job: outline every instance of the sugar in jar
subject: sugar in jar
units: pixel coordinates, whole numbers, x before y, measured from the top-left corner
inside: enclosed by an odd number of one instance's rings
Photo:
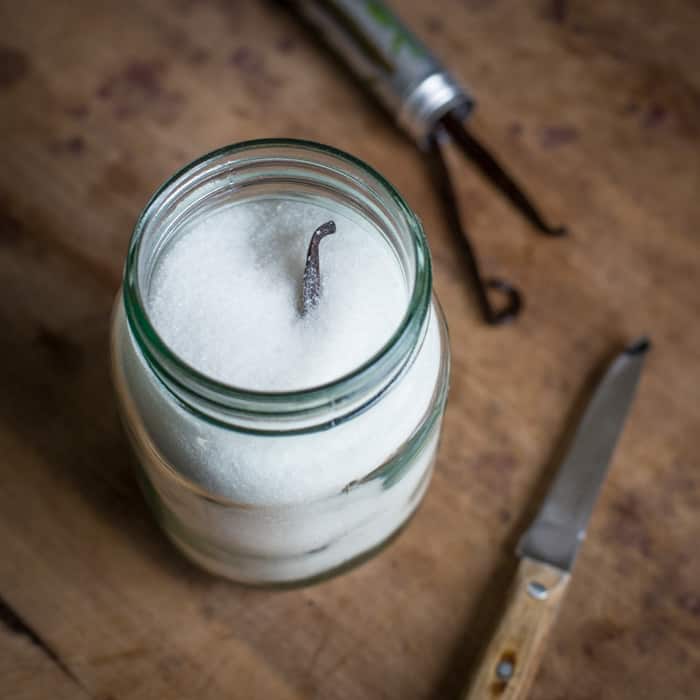
[[[115,306],[112,331],[112,370],[121,417],[134,451],[143,490],[165,533],[186,556],[210,571],[246,584],[287,584],[307,582],[335,573],[369,556],[396,534],[416,509],[428,485],[436,453],[448,387],[449,353],[445,322],[432,290],[430,256],[421,224],[394,187],[363,162],[327,146],[294,140],[264,140],[237,144],[206,155],[174,175],[151,199],[137,222],[126,261],[123,284]],[[333,221],[336,232],[319,243],[320,295],[307,314],[299,303],[309,238],[321,223]]]

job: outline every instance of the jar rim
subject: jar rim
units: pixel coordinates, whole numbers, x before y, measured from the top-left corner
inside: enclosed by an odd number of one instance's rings
[[[394,186],[374,168],[358,158],[331,146],[307,140],[284,138],[265,138],[234,143],[207,153],[184,166],[162,184],[151,197],[137,219],[130,241],[123,277],[123,297],[128,324],[149,365],[160,377],[164,374],[177,385],[190,391],[193,386],[200,388],[208,401],[230,408],[232,403],[246,407],[249,415],[269,414],[270,410],[275,412],[302,414],[307,409],[313,410],[346,401],[375,377],[374,371],[408,337],[414,336],[418,340],[429,309],[432,290],[432,274],[429,250],[421,223]],[[409,232],[414,251],[414,282],[405,312],[393,334],[374,354],[356,368],[326,383],[301,389],[281,391],[261,391],[245,388],[224,382],[202,372],[183,359],[163,340],[150,319],[138,275],[138,263],[146,230],[151,219],[163,202],[187,176],[206,171],[206,166],[222,158],[239,157],[248,152],[254,155],[264,149],[300,150],[309,155],[318,154],[356,169],[371,179],[393,202]]]

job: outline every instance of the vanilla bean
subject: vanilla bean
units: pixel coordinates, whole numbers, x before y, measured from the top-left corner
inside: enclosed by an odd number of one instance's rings
[[[330,220],[317,228],[314,232],[309,244],[303,276],[302,308],[301,312],[303,317],[305,315],[318,305],[321,295],[321,281],[319,257],[319,245],[321,240],[328,235],[335,233],[336,229],[335,221]]]

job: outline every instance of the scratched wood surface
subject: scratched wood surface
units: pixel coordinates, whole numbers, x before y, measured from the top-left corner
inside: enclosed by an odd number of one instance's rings
[[[482,325],[418,153],[288,12],[270,2],[210,0],[3,2],[0,6],[0,594],[0,698],[121,700],[187,698],[451,699],[462,685],[497,616],[513,570],[512,546],[555,464],[554,455],[590,372],[627,339],[646,331],[655,343],[637,400],[596,512],[532,697],[538,700],[697,698],[700,691],[700,93],[700,6],[691,0],[586,1],[582,0],[396,0],[406,19],[473,88],[481,103],[473,128],[522,179],[554,220],[570,223],[574,233],[567,241],[540,238],[467,166],[459,162],[461,195],[486,271],[511,278],[526,290],[528,310],[514,326],[493,330]],[[387,174],[424,220],[434,255],[436,286],[450,322],[453,357],[452,387],[437,471],[424,505],[407,531],[379,557],[345,576],[311,588],[277,594],[245,589],[201,573],[175,553],[156,528],[139,494],[116,418],[107,366],[108,318],[134,218],[157,184],[190,159],[227,142],[272,135],[312,138],[351,151]]]

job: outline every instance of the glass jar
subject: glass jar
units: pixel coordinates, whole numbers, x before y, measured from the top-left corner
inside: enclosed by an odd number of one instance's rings
[[[449,353],[445,321],[432,293],[429,251],[420,222],[393,187],[378,172],[351,156],[320,144],[291,140],[259,140],[227,147],[200,158],[170,178],[150,200],[137,222],[128,251],[122,289],[115,304],[111,341],[113,378],[123,424],[136,455],[141,486],[163,530],[184,554],[209,571],[249,584],[284,585],[304,583],[329,575],[365,559],[396,534],[415,510],[427,488],[436,452],[448,387]],[[299,391],[276,393],[251,391],[224,384],[186,364],[160,337],[150,320],[146,301],[152,276],[160,256],[192,223],[218,209],[271,197],[315,203],[372,224],[393,252],[406,284],[408,302],[403,318],[390,340],[362,366],[328,384]],[[251,497],[246,482],[262,475],[278,484],[274,498]],[[239,491],[223,493],[215,476],[223,470],[235,470]],[[209,465],[207,481],[202,479],[201,464]]]

